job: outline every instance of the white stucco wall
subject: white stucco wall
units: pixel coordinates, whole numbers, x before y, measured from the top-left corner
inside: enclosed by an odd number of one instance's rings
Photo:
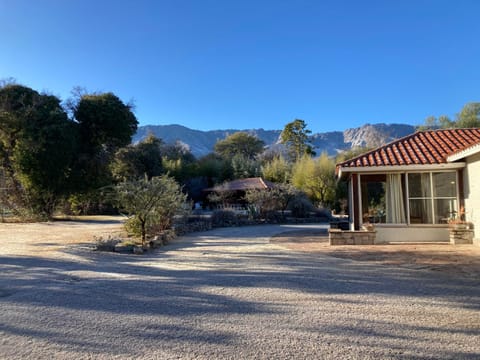
[[[480,153],[476,154],[466,158],[467,165],[464,171],[464,190],[465,202],[466,220],[472,222],[474,225],[474,242],[480,246]]]
[[[374,227],[377,232],[376,236],[375,243],[402,242],[449,242],[449,231],[447,226],[408,226],[386,225],[381,224]]]

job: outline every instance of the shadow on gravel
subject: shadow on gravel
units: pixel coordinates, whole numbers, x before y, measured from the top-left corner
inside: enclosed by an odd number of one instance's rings
[[[383,294],[387,296],[409,296],[435,298],[450,302],[451,306],[480,310],[480,287],[477,279],[457,279],[432,272],[419,271],[319,256],[315,257],[306,254],[277,251],[265,251],[260,253],[234,254],[223,250],[225,245],[238,248],[252,243],[239,241],[234,243],[218,242],[202,245],[203,250],[195,260],[195,270],[186,269],[192,260],[182,258],[181,252],[195,247],[195,243],[181,243],[168,246],[165,250],[140,256],[123,255],[108,253],[96,253],[84,250],[84,261],[70,261],[36,257],[0,257],[0,289],[11,295],[26,290],[30,292],[47,292],[46,297],[18,297],[15,301],[42,303],[46,306],[62,306],[74,308],[116,312],[159,313],[184,315],[214,312],[237,313],[265,312],[272,311],[257,302],[239,301],[225,296],[204,293],[203,287],[233,287],[256,288],[260,287],[292,290],[316,294]],[[113,301],[105,302],[84,301],[81,297],[67,303],[63,301],[62,295],[71,291],[82,292],[98,291],[98,296],[107,295]],[[171,256],[168,250],[175,250],[175,255]]]
[[[212,241],[212,236],[189,237],[186,241],[175,243],[159,251],[140,256],[99,253],[77,248],[71,253],[79,258],[73,261],[36,257],[16,257],[0,256],[0,303],[55,309],[59,308],[128,316],[144,315],[178,317],[183,323],[174,329],[154,323],[140,322],[138,333],[132,334],[140,339],[146,336],[167,340],[172,336],[202,343],[227,344],[235,339],[227,332],[211,332],[184,320],[219,314],[231,315],[274,314],[280,310],[259,300],[229,296],[228,288],[245,288],[282,289],[307,294],[320,294],[335,301],[342,302],[335,296],[344,294],[365,295],[374,293],[389,297],[409,297],[435,299],[452,307],[480,310],[480,286],[477,280],[448,278],[437,274],[385,266],[378,266],[346,260],[284,251],[273,249],[255,253],[241,252],[242,247],[251,246],[262,232],[261,228],[258,235],[242,236],[239,240],[225,241]],[[365,328],[365,336],[386,340],[399,334],[376,333],[377,324],[371,321],[359,326],[321,329],[326,333],[345,334]],[[130,351],[122,348],[106,349],[94,341],[77,343],[75,338],[66,334],[55,334],[56,341],[65,342],[74,347],[117,354]],[[6,333],[51,339],[52,333],[5,324],[0,326],[0,330]],[[479,327],[470,329],[451,326],[443,330],[452,334],[480,335]],[[193,258],[181,255],[197,249],[199,242],[203,248]],[[415,327],[414,332],[428,334],[433,330]],[[120,316],[118,329],[111,329],[112,334],[122,331]],[[364,306],[363,298],[359,296],[355,301]],[[235,252],[225,250],[225,246],[235,248]],[[192,261],[195,261],[195,270],[191,270]],[[387,326],[394,329],[396,324],[391,323]]]
[[[403,335],[398,331],[399,323],[382,320],[356,320],[352,325],[332,326],[327,326],[321,329],[323,333],[331,335],[335,340],[335,345],[342,348],[351,348],[352,344],[351,339],[355,338],[365,346],[363,354],[362,350],[357,351],[354,358],[358,359],[371,358],[372,352],[383,355],[376,357],[382,359],[436,360],[441,359],[465,359],[478,360],[479,353],[466,352],[458,348],[454,350],[442,348],[440,344],[434,347],[434,351],[426,354],[425,349],[432,343],[432,339],[440,333],[444,333],[448,336],[454,338],[458,335],[466,334],[472,336],[473,339],[478,336],[479,332],[478,328],[470,330],[459,329],[453,324],[447,325],[442,328],[437,327],[417,326],[413,326],[406,324],[401,324],[402,333],[411,335]],[[402,344],[397,343],[399,339],[406,341],[409,344],[407,348]],[[313,332],[317,329],[309,328],[303,330]],[[342,333],[342,337],[337,335]]]

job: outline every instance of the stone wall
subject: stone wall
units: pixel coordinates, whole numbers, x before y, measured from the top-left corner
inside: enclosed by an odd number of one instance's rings
[[[358,231],[343,231],[339,229],[329,229],[329,241],[330,245],[374,245],[375,243],[376,231],[364,231],[366,230]]]
[[[312,216],[304,218],[298,218],[282,216],[281,215],[266,219],[252,219],[245,215],[242,215],[230,210],[217,210],[212,213],[201,215],[195,214],[182,218],[178,218],[174,225],[177,235],[182,235],[193,232],[206,231],[213,228],[224,227],[233,227],[248,226],[268,224],[294,224],[317,223],[328,223],[331,219],[324,216]]]

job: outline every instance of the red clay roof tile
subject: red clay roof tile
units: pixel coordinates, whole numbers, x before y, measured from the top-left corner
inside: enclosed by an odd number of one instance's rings
[[[358,167],[393,166],[416,164],[420,165],[441,164],[447,162],[447,157],[480,143],[480,129],[476,128],[469,129],[449,129],[421,131],[395,141],[356,157],[337,164],[337,168]]]

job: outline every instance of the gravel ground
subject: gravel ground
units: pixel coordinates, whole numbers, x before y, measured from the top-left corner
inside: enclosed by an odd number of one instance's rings
[[[268,242],[271,236],[285,231],[302,230],[309,226],[262,226],[245,228],[218,229],[185,237],[160,250],[140,256],[93,252],[83,244],[72,244],[46,252],[22,252],[22,247],[0,256],[0,356],[6,359],[480,359],[480,283],[478,279],[456,277],[448,274],[361,262],[289,250]],[[12,235],[6,246],[16,242]]]
[[[480,279],[480,245],[454,245],[447,242],[443,243],[397,243],[391,244],[330,246],[327,229],[317,229],[319,230],[289,231],[273,236],[270,241],[288,249],[295,251],[307,252],[312,255],[316,254],[330,256],[375,264],[391,265],[413,269],[419,269],[447,273],[456,277],[469,277],[473,279]]]

